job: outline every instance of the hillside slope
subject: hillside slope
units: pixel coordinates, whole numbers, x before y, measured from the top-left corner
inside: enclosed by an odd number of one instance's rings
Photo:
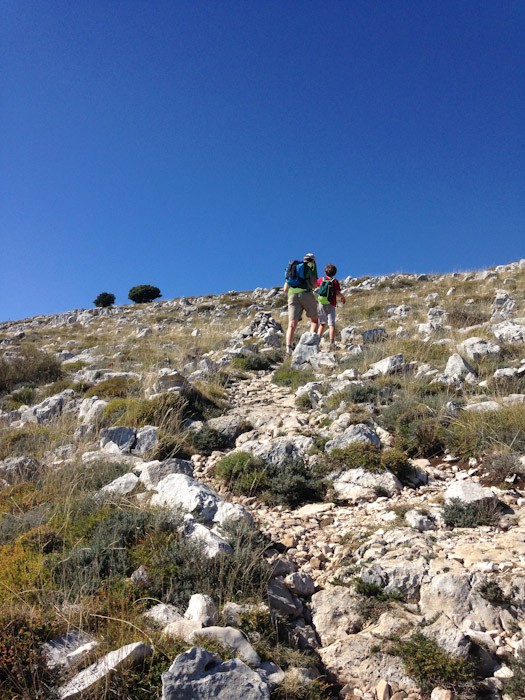
[[[278,289],[265,289],[123,307],[85,310],[0,324],[0,550],[2,562],[0,664],[1,697],[224,698],[374,698],[525,698],[525,260],[491,270],[447,275],[399,275],[343,281],[347,304],[337,309],[340,338],[335,352],[305,332],[290,361],[282,356],[287,301]]]

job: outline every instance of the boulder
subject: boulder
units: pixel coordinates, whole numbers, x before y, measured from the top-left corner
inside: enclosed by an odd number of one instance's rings
[[[169,604],[159,603],[148,610],[144,615],[146,619],[155,624],[163,627],[183,618],[176,606]]]
[[[339,500],[354,502],[375,500],[379,493],[384,493],[390,496],[402,490],[402,483],[390,472],[386,471],[378,473],[374,473],[361,468],[344,471],[333,480],[333,488]]]
[[[277,612],[293,618],[302,615],[303,611],[303,607],[302,603],[298,597],[293,595],[285,585],[277,579],[272,579],[268,586],[268,601],[271,608]]]
[[[228,442],[228,444],[233,445],[238,436],[250,429],[245,419],[237,415],[229,415],[208,419],[207,425],[221,434]]]
[[[206,521],[211,522],[215,516],[221,497],[211,488],[184,474],[176,473],[164,477],[157,485],[157,492],[151,497],[151,505],[180,508],[188,513],[197,513]]]
[[[366,330],[361,332],[362,339],[364,344],[371,344],[381,342],[385,340],[387,336],[386,330],[383,328],[375,328]]]
[[[477,376],[473,367],[457,353],[454,353],[448,360],[444,372],[445,377],[455,380],[463,380],[469,375]]]
[[[210,626],[196,631],[191,634],[189,640],[190,642],[200,640],[204,637],[209,637],[216,640],[241,656],[245,662],[253,666],[258,667],[261,662],[260,657],[241,631],[233,627]]]
[[[112,427],[100,430],[100,447],[103,452],[114,454],[129,454],[136,441],[136,433],[135,429],[127,427]]]
[[[355,424],[348,427],[343,433],[328,441],[325,446],[325,450],[329,453],[334,449],[338,449],[346,447],[351,444],[357,442],[369,443],[379,447],[381,443],[379,438],[377,435],[371,428],[364,424]]]
[[[144,642],[139,642],[126,645],[109,653],[76,675],[65,685],[59,688],[59,700],[71,700],[82,697],[86,692],[91,692],[113,672],[117,670],[140,662],[153,653],[152,647]]]
[[[286,459],[304,458],[313,444],[313,438],[304,436],[299,436],[291,437],[285,436],[275,438],[248,440],[243,443],[239,451],[248,452],[263,459],[263,460],[277,465]]]
[[[358,632],[361,627],[361,616],[359,612],[359,598],[355,593],[353,589],[340,586],[329,586],[314,594],[311,599],[310,604],[312,615],[312,622],[323,646],[327,646],[338,640]]]
[[[30,481],[36,479],[40,474],[42,470],[41,464],[35,459],[29,456],[21,456],[19,457],[10,457],[0,461],[0,479],[4,480],[9,484],[14,484],[23,481]]]
[[[136,435],[136,441],[132,449],[133,453],[142,456],[149,454],[157,448],[159,441],[158,428],[154,426],[145,426],[137,430]]]
[[[459,481],[455,481],[450,484],[446,490],[444,496],[446,502],[449,502],[453,499],[458,499],[463,503],[472,503],[487,500],[495,500],[495,493],[489,488],[484,487],[477,483],[471,480],[466,479]]]
[[[224,662],[217,655],[210,653],[199,647],[195,647],[176,657],[168,672],[162,674],[162,700],[214,700],[221,697],[230,700],[270,700],[270,693],[268,684],[261,679],[260,675],[241,660],[235,659]]]
[[[148,490],[155,489],[161,480],[171,474],[184,474],[189,477],[193,477],[193,466],[190,461],[177,458],[170,458],[163,461],[154,460],[140,465],[140,471],[139,478],[141,482]]]
[[[189,601],[188,606],[184,614],[185,619],[199,622],[205,627],[216,624],[218,616],[218,610],[213,600],[210,596],[201,594],[193,594]]]
[[[191,514],[186,514],[184,518],[183,533],[185,538],[197,542],[202,548],[202,552],[207,558],[212,559],[220,554],[224,554],[231,555],[233,552],[233,547],[217,533],[209,529],[203,524],[196,521]]]
[[[139,478],[135,474],[130,472],[119,477],[100,489],[100,493],[103,495],[125,496],[133,491],[139,482]]]
[[[460,344],[460,347],[465,354],[472,360],[478,360],[487,356],[497,356],[500,354],[501,350],[500,346],[490,341],[476,337],[472,337],[467,339]]]
[[[506,320],[492,327],[492,331],[498,340],[509,343],[521,343],[525,342],[525,325]]]
[[[387,357],[371,365],[371,369],[384,376],[393,374],[402,370],[405,366],[403,353],[400,353],[395,355]]]
[[[292,359],[292,368],[303,368],[309,364],[311,358],[316,355],[319,351],[320,336],[315,333],[307,332],[302,334],[296,347],[293,352]]]

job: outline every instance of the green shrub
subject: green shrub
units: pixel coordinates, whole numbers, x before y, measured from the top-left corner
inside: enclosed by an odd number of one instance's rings
[[[287,458],[271,470],[269,475],[270,485],[265,494],[265,500],[271,503],[285,504],[293,508],[305,503],[319,501],[323,499],[326,489],[326,484],[323,478],[314,471],[307,468],[302,460],[298,458]]]
[[[499,520],[500,512],[499,504],[496,501],[487,499],[470,503],[466,503],[456,498],[454,498],[444,505],[442,513],[445,524],[450,527],[471,528],[486,525],[493,525]]]
[[[213,451],[225,449],[228,444],[228,440],[225,435],[215,429],[205,425],[199,431],[190,433],[188,440],[197,452],[204,455],[210,455]]]
[[[481,465],[483,472],[481,479],[482,483],[486,485],[502,487],[510,484],[505,484],[505,480],[515,475],[520,482],[524,477],[524,468],[521,463],[519,454],[512,452],[495,452],[484,456]]]
[[[17,356],[12,358],[0,358],[0,392],[11,392],[15,389],[24,385],[37,386],[56,380],[61,376],[61,370],[60,363],[56,357],[36,349],[28,345],[17,350]]]
[[[410,476],[414,471],[407,455],[403,451],[394,448],[381,453],[381,466],[395,475],[404,486],[408,484]]]
[[[509,665],[514,674],[513,677],[504,681],[504,691],[514,700],[522,700],[523,696],[523,690],[525,687],[525,651],[522,649],[515,658],[510,661]]]
[[[47,667],[41,645],[61,633],[54,622],[49,616],[43,616],[36,612],[24,609],[13,612],[2,612],[0,619],[0,691],[5,699],[12,698],[46,700],[57,697],[53,689],[55,676]]]
[[[439,411],[430,405],[431,397],[426,401],[420,401],[407,395],[401,397],[383,411],[379,419],[381,426],[394,434],[396,447],[407,452],[410,457],[432,457],[442,452],[445,445],[445,418],[440,416]]]
[[[114,377],[103,381],[88,389],[85,394],[86,399],[95,396],[102,399],[113,398],[125,398],[137,396],[140,390],[140,385],[137,380],[126,377]]]
[[[352,582],[355,592],[359,599],[355,607],[363,621],[368,622],[377,620],[384,612],[390,608],[392,602],[398,602],[403,600],[403,596],[399,592],[395,591],[388,593],[379,585],[374,583],[365,581],[361,578],[355,577]]]
[[[511,602],[505,595],[497,582],[493,580],[486,580],[477,587],[477,591],[482,597],[493,605],[498,606],[502,606],[510,604]]]
[[[282,364],[282,366],[275,370],[272,376],[272,382],[279,386],[291,387],[291,390],[296,391],[299,386],[315,380],[315,375],[313,370],[303,370],[292,368],[289,363]]]
[[[273,504],[285,504],[291,507],[295,507],[303,503],[322,500],[326,490],[326,484],[320,472],[306,467],[302,459],[289,457],[281,461],[278,465],[266,462],[245,452],[237,452],[226,456],[215,466],[215,475],[234,493],[255,496],[259,496],[263,501]]]
[[[224,483],[228,490],[235,494],[250,496],[258,495],[269,487],[268,471],[263,460],[251,454],[244,452],[233,452],[220,460],[216,465],[214,471],[214,475]]]
[[[159,288],[154,286],[148,285],[139,285],[131,288],[128,294],[128,298],[135,303],[147,303],[152,301],[162,296]]]
[[[508,406],[496,411],[484,412],[464,411],[454,420],[449,425],[445,435],[446,445],[453,453],[460,457],[481,457],[485,452],[504,451],[510,450],[520,453],[525,452],[525,405]]]
[[[381,451],[379,447],[370,443],[359,442],[355,442],[344,448],[337,448],[324,456],[323,461],[324,467],[327,472],[333,471],[340,472],[347,470],[360,468],[374,473],[378,473],[385,470],[381,463]]]
[[[93,302],[96,307],[100,308],[104,308],[112,306],[115,302],[115,295],[111,293],[101,292],[96,298]]]
[[[457,304],[447,309],[447,322],[454,328],[463,328],[485,323],[490,320],[490,313],[484,308],[479,307],[475,305],[461,305]]]
[[[436,686],[452,690],[460,697],[466,697],[473,692],[475,684],[475,670],[473,664],[470,660],[454,656],[439,647],[437,643],[417,631],[409,640],[398,642],[390,652],[401,657],[406,671],[418,684],[424,693],[430,694]]]
[[[0,436],[0,459],[5,459],[9,457],[26,456],[41,457],[44,451],[50,449],[50,443],[52,434],[50,428],[33,424],[14,431],[7,432]],[[64,443],[66,440],[66,436],[64,436]]]
[[[251,353],[246,356],[232,358],[231,364],[235,369],[258,371],[271,369],[274,364],[282,359],[282,353]]]
[[[6,399],[6,410],[15,410],[23,405],[31,405],[33,402],[36,394],[34,387],[26,386],[12,392]]]

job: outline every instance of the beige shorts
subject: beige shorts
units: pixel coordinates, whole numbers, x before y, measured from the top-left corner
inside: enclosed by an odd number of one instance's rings
[[[317,303],[313,292],[308,291],[288,295],[288,314],[289,320],[300,321],[302,317],[303,309],[306,313],[306,316],[311,319],[317,319]]]

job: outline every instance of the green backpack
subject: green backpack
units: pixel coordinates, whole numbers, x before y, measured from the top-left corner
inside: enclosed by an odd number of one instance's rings
[[[318,290],[318,302],[324,305],[331,304],[333,303],[335,294],[334,289],[334,279],[329,279],[324,278]]]

